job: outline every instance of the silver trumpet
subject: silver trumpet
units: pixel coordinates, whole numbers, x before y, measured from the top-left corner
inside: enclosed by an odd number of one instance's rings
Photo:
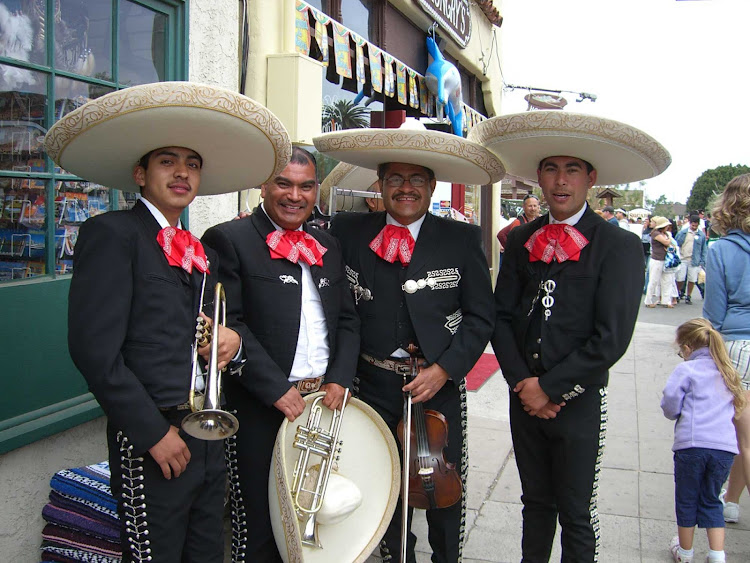
[[[350,390],[345,389],[343,404],[340,410],[334,410],[328,430],[319,427],[324,407],[320,404],[324,396],[317,397],[312,404],[306,427],[300,424],[296,431],[293,446],[301,451],[294,469],[291,493],[293,502],[300,524],[302,544],[312,547],[322,548],[318,535],[316,516],[322,507],[330,475],[334,465],[339,458],[342,442],[338,440],[344,411]]]
[[[206,374],[202,373],[199,362],[198,347],[205,345],[206,331],[198,329],[193,346],[193,357],[191,385],[189,395],[189,403],[192,413],[184,417],[181,425],[184,431],[193,437],[204,440],[220,440],[230,437],[236,433],[239,427],[239,423],[236,417],[220,408],[221,386],[221,372],[218,368],[218,337],[211,337],[210,357]],[[218,336],[218,325],[226,325],[226,299],[225,292],[221,283],[216,283],[215,290],[213,320],[213,334]],[[200,312],[203,307],[203,289],[205,289],[205,276],[204,278],[199,308]],[[204,379],[206,386],[202,389],[197,388]]]

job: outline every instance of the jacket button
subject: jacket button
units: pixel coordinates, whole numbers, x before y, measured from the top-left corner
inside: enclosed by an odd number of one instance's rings
[[[535,353],[532,355],[533,359],[537,359],[539,358],[539,354],[537,353]]]
[[[536,344],[541,344],[542,340],[541,338],[538,338],[536,342],[538,343]]]

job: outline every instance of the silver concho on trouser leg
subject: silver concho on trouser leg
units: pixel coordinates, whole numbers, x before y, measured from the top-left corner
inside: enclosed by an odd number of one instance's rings
[[[123,551],[129,551],[132,561],[140,563],[153,560],[150,546],[147,516],[147,510],[143,479],[143,457],[131,457],[133,446],[129,444],[128,438],[121,432],[117,432],[116,439],[119,446],[121,479],[121,499],[125,533],[127,545],[122,546]]]
[[[597,504],[600,478],[600,474],[604,451],[608,418],[608,404],[607,397],[608,391],[606,386],[599,389],[600,397],[600,411],[599,444],[594,472],[594,479],[590,504],[590,509],[591,523],[595,539],[595,544],[594,561],[599,561],[599,556],[601,544],[600,524]]]
[[[247,539],[248,532],[246,511],[243,500],[239,476],[237,448],[237,436],[236,434],[224,440],[225,456],[229,486],[229,497],[231,509],[232,538],[231,545],[231,563],[244,563],[246,559]],[[237,411],[229,411],[235,416]]]
[[[469,464],[468,463],[468,432],[466,383],[464,378],[458,387],[459,391],[461,410],[460,408],[462,439],[463,443],[460,464],[460,475],[462,482],[463,492],[461,500],[461,515],[459,531],[458,558],[459,563],[462,561],[462,553],[465,541],[466,527],[467,491],[467,484]]]

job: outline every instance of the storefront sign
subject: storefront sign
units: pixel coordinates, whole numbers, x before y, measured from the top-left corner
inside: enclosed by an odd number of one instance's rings
[[[466,47],[471,36],[471,17],[469,4],[469,0],[417,0],[422,9],[436,20],[442,29],[446,30],[448,33],[458,44],[462,48]]]

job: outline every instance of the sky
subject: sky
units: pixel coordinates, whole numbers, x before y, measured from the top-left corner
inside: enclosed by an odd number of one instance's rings
[[[640,128],[661,142],[672,155],[672,164],[664,173],[645,184],[646,196],[654,200],[664,193],[670,201],[685,202],[696,179],[706,170],[725,164],[750,164],[750,73],[747,69],[750,52],[750,0],[502,0],[503,25],[497,33],[502,45],[500,60],[505,84],[593,93],[598,101],[576,103],[577,95],[565,93],[568,104],[565,110],[611,118]],[[507,90],[503,93],[501,114],[527,111],[526,90]]]

